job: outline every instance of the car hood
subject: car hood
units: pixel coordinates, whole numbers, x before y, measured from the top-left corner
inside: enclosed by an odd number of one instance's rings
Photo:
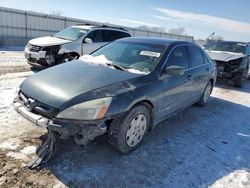
[[[29,41],[29,44],[39,46],[48,46],[59,45],[71,42],[70,40],[63,39],[51,36],[44,36],[46,37],[41,37],[35,38]]]
[[[20,88],[23,93],[28,96],[47,105],[58,108],[64,103],[80,95],[91,91],[100,88],[116,83],[140,76],[140,75],[114,69],[108,67],[91,65],[82,61],[75,61],[68,63],[64,64],[53,67],[40,72],[33,75],[28,78],[21,84]]]
[[[223,61],[227,62],[241,58],[246,56],[246,55],[239,53],[226,52],[222,51],[206,51],[207,53],[211,58],[212,59],[216,61]]]

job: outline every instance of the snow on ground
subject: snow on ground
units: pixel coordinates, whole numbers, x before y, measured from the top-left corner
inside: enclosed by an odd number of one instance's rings
[[[84,147],[76,146],[69,140],[62,141],[59,145],[58,151],[52,160],[42,171],[29,171],[23,166],[32,158],[40,136],[45,133],[42,129],[32,125],[17,114],[11,105],[13,99],[15,95],[16,88],[29,73],[0,76],[0,116],[1,120],[0,129],[0,187],[26,187],[30,186],[39,187],[183,187],[211,187],[216,188],[225,187],[246,188],[250,187],[250,81],[246,81],[242,89],[235,88],[225,83],[219,83],[215,88],[209,104],[203,108],[192,106],[186,109],[177,115],[159,124],[151,134],[150,132],[141,147],[129,155],[121,155],[109,147],[105,134]]]
[[[3,75],[8,74],[6,73],[21,72],[30,71],[30,66],[26,61],[24,57],[24,52],[22,51],[8,51],[5,49],[1,51],[1,47],[0,49],[0,76]]]
[[[24,65],[22,66],[27,65],[27,62],[25,60],[24,56],[24,52],[22,51],[0,51],[0,65],[2,66],[6,65],[4,66],[12,66],[17,65],[19,66]]]

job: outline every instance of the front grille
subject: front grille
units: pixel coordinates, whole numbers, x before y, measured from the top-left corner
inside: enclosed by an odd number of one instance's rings
[[[224,72],[226,66],[225,62],[221,61],[216,61],[216,65],[218,70],[218,72]]]
[[[27,47],[29,51],[34,52],[39,52],[42,48],[42,47],[34,45],[28,44]]]
[[[54,115],[57,111],[58,110],[54,108],[44,104],[36,100],[29,97],[22,92],[20,91],[19,95],[19,99],[20,101],[29,111],[33,113],[42,115],[48,117],[53,117]]]
[[[231,61],[227,62],[221,61],[216,61],[217,67],[218,72],[221,73],[223,72],[231,74],[232,73],[239,69],[240,63],[236,61]]]

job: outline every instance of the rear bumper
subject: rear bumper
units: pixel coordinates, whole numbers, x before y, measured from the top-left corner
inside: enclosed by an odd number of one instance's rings
[[[107,128],[105,123],[106,119],[95,120],[91,121],[81,121],[69,120],[55,119],[57,118],[50,119],[40,115],[31,112],[22,104],[18,101],[16,99],[13,103],[14,109],[27,120],[40,127],[45,128],[51,131],[56,132],[62,137],[60,138],[67,138],[71,136],[73,136],[77,134],[85,134],[90,135],[93,137],[103,134],[106,132]]]

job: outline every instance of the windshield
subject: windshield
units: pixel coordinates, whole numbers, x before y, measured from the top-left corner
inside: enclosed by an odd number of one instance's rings
[[[208,46],[206,50],[213,51],[221,51],[237,53],[241,53],[245,54],[246,52],[246,44],[242,43],[225,42],[218,42],[220,43],[215,43]]]
[[[88,30],[74,27],[67,27],[69,28],[64,29],[61,31],[55,34],[54,33],[54,37],[60,38],[73,41],[79,39],[82,35],[86,33],[87,31]]]
[[[114,42],[107,45],[102,48],[91,54],[91,56],[105,58],[107,61],[106,65],[111,63],[115,65],[117,65],[121,67],[130,72],[137,73],[148,73],[152,71],[159,61],[160,58],[164,51],[167,46],[158,45],[141,43],[131,42],[120,41],[118,42]]]

